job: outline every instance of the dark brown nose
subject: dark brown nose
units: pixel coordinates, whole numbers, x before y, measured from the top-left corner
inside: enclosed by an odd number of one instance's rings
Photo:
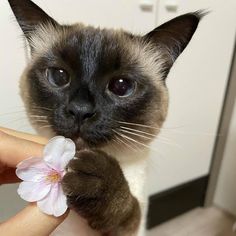
[[[73,101],[68,105],[68,109],[67,109],[69,114],[73,116],[81,123],[82,123],[86,120],[94,116],[95,114],[94,106],[89,102],[82,102],[78,103]]]

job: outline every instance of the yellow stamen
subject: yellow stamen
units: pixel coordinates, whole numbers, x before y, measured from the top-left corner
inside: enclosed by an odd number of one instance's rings
[[[52,183],[55,183],[60,181],[61,177],[59,173],[55,171],[53,171],[49,173],[49,176],[48,174],[46,178],[47,180],[48,181]]]

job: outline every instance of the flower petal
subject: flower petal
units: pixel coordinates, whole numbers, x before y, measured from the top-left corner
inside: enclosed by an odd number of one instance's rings
[[[66,201],[66,197],[63,192],[62,189],[61,184],[57,183],[53,185],[51,190],[49,194],[43,199],[37,202],[37,205],[41,211],[49,215],[53,215],[57,217],[63,215],[66,211],[68,207]]]
[[[63,155],[62,156],[60,162],[61,169],[64,169],[71,159],[73,159],[75,155],[76,149],[74,142],[70,139],[66,139],[66,141]]]
[[[22,182],[19,186],[18,190],[17,191],[21,198],[29,202],[34,202],[43,199],[49,192],[51,188],[51,185],[43,182],[36,183],[32,182]]]
[[[25,181],[34,182],[39,182],[43,180],[50,169],[42,158],[29,158],[31,159],[27,159],[21,162],[17,165],[16,175],[21,179]]]
[[[53,138],[52,138],[46,146],[45,145],[44,152],[44,159],[50,166],[55,168],[56,170],[60,170],[64,169],[67,164],[69,161],[69,160],[73,158],[75,154],[75,145],[73,141],[62,136],[57,136]]]
[[[68,207],[67,204],[67,199],[63,192],[61,184],[59,184],[58,189],[58,197],[55,203],[54,204],[54,216],[58,217],[59,216],[63,215],[66,211]]]
[[[39,167],[37,168],[43,167],[45,166],[45,162],[42,158],[38,157],[33,157],[26,159],[22,161],[19,164],[18,162],[17,168],[25,168],[29,167],[33,165]]]

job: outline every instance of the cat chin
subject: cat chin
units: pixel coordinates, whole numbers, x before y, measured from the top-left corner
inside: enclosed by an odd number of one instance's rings
[[[88,146],[84,141],[82,138],[78,137],[75,139],[74,140],[74,141],[76,145],[77,150],[85,149],[89,147]]]

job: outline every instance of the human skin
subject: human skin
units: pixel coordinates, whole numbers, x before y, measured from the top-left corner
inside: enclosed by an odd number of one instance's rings
[[[16,177],[15,172],[16,165],[23,160],[33,156],[40,157],[42,155],[44,144],[46,144],[48,140],[42,137],[28,134],[0,127],[0,185],[2,184],[19,182],[20,180]],[[31,203],[18,213],[6,221],[0,224],[0,235],[15,236],[15,235],[34,236],[48,236],[67,216],[68,212],[60,217],[55,217],[47,215],[39,211],[35,203]]]

